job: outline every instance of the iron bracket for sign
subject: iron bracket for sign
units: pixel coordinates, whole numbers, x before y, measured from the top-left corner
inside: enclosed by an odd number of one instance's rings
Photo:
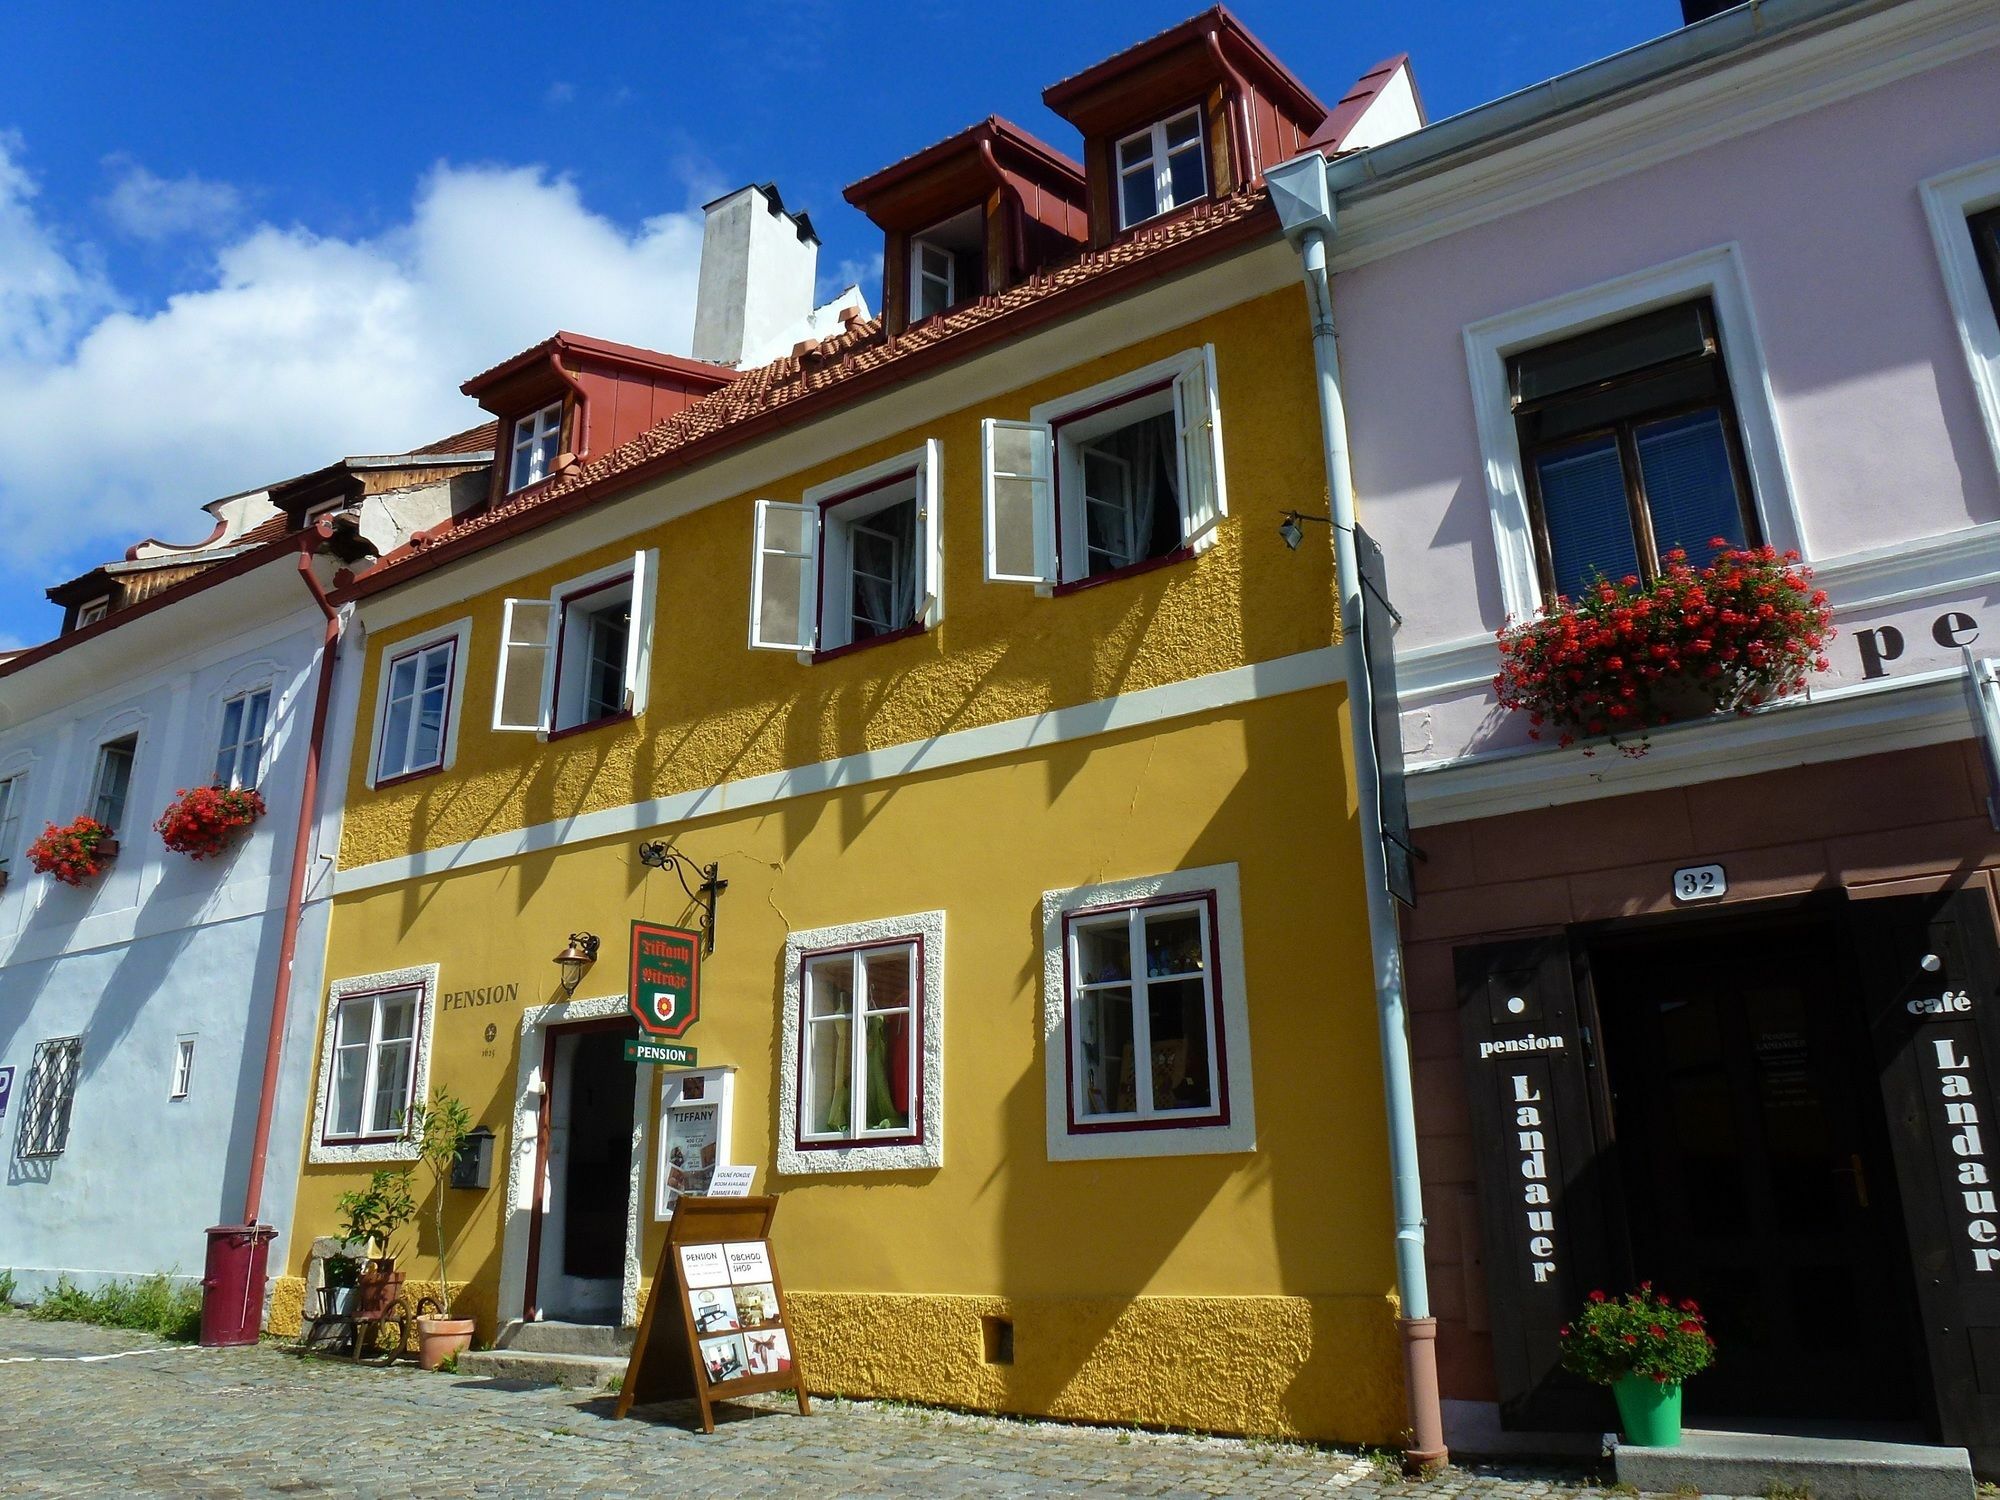
[[[704,956],[713,956],[717,901],[721,893],[726,890],[729,882],[719,876],[719,861],[702,866],[661,840],[642,843],[637,853],[642,865],[654,869],[671,870],[679,880],[689,900],[700,906],[704,914],[702,927]],[[690,886],[689,873],[701,877],[699,886]]]

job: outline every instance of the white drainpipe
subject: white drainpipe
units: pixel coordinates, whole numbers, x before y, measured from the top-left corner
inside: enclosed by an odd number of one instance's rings
[[[1406,1453],[1408,1464],[1423,1469],[1440,1465],[1449,1457],[1443,1437],[1436,1364],[1436,1320],[1430,1315],[1425,1254],[1425,1232],[1398,916],[1388,885],[1377,783],[1373,706],[1361,629],[1362,587],[1354,535],[1356,517],[1327,260],[1334,224],[1324,156],[1316,152],[1268,170],[1267,179],[1286,234],[1301,253],[1310,316],[1340,604],[1346,684],[1384,1079],[1410,1439]]]

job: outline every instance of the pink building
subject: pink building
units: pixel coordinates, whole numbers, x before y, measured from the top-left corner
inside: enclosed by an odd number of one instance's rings
[[[2000,652],[2000,8],[1955,0],[1779,0],[1736,10],[1516,96],[1328,164],[1336,320],[1359,516],[1384,549],[1396,606],[1401,741],[1420,865],[1404,926],[1433,1308],[1452,1445],[1489,1448],[1509,1431],[1599,1433],[1610,1406],[1557,1370],[1557,1332],[1594,1289],[1652,1280],[1707,1307],[1723,1357],[1688,1388],[1689,1422],[1775,1429],[1827,1419],[1969,1446],[1982,1473],[2000,1466],[2000,1111],[2000,960],[1992,882],[2000,857],[1964,655]],[[1805,698],[1656,729],[1642,758],[1536,741],[1495,703],[1496,631],[1597,575],[1652,575],[1676,541],[1704,560],[1715,536],[1800,552],[1831,596],[1839,632]]]

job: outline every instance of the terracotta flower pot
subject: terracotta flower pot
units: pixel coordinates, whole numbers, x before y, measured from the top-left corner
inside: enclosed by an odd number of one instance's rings
[[[467,1319],[425,1316],[417,1318],[420,1369],[433,1372],[447,1359],[455,1356],[469,1347],[476,1328],[476,1320]]]
[[[370,1261],[359,1275],[357,1282],[355,1315],[362,1320],[378,1320],[392,1314],[401,1292],[405,1275],[393,1269],[393,1261]]]

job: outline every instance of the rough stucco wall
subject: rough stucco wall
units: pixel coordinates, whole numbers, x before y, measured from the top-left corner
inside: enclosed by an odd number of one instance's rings
[[[816,1393],[898,1399],[1037,1416],[1363,1443],[1391,1442],[1405,1419],[1393,1298],[1230,1297],[1109,1299],[1018,1299],[959,1296],[850,1296],[797,1292],[788,1296],[789,1315],[809,1387]],[[1008,1367],[984,1362],[984,1317],[1012,1319],[1015,1363]]]
[[[1330,687],[926,776],[690,823],[681,839],[699,858],[719,857],[729,880],[693,1032],[704,1065],[737,1067],[732,1154],[782,1199],[774,1237],[787,1288],[850,1310],[889,1295],[959,1314],[966,1298],[1002,1298],[1018,1309],[1022,1365],[998,1395],[961,1371],[921,1385],[914,1361],[922,1330],[895,1333],[875,1366],[866,1351],[878,1315],[833,1335],[825,1379],[846,1388],[1088,1416],[1378,1440],[1388,1432],[1398,1366],[1386,1310],[1393,1277],[1380,1085],[1352,804],[1340,771],[1342,693]],[[1258,1135],[1253,1154],[1050,1163],[1045,1143],[1041,898],[1047,890],[1233,861],[1241,883],[1246,1000]],[[496,1131],[495,1163],[511,1154],[519,1008],[544,1003],[557,976],[548,956],[580,926],[606,935],[606,954],[578,988],[580,1001],[622,992],[627,923],[685,916],[681,888],[636,864],[637,837],[598,841],[338,899],[328,964],[336,978],[407,962],[438,961],[444,991],[519,982],[517,1005],[441,1010],[435,1019],[434,1073]],[[943,1165],[921,1170],[794,1176],[775,1172],[785,939],[791,932],[936,909],[946,912]],[[452,1267],[489,1298],[499,1286],[504,1173],[489,1192],[451,1195]],[[331,1231],[337,1193],[361,1180],[359,1169],[309,1166],[299,1187],[300,1235]],[[1233,1323],[1200,1308],[1219,1298],[1255,1315]],[[653,1270],[662,1234],[649,1215],[641,1264]]]
[[[302,1333],[306,1283],[304,1276],[289,1275],[272,1278],[268,1293],[265,1333],[273,1337],[296,1338]],[[454,1316],[475,1317],[488,1340],[494,1325],[491,1292],[453,1280]],[[419,1281],[413,1278],[405,1282],[399,1306],[413,1314],[419,1302],[424,1297],[435,1297],[439,1283],[433,1278]],[[415,1331],[411,1328],[407,1347],[415,1348]]]
[[[349,783],[341,862],[349,867],[594,810],[1073,705],[1327,645],[1333,630],[1330,548],[1285,549],[1274,533],[1278,511],[1326,509],[1309,343],[1301,294],[1287,289],[1039,381],[1011,396],[890,437],[824,465],[539,572],[376,637],[361,700],[364,732],[376,697],[380,664],[398,642],[469,612],[473,621],[456,764],[451,772],[371,791],[360,755]],[[983,417],[1026,418],[1030,407],[1207,341],[1215,344],[1229,514],[1214,546],[1192,561],[1052,600],[984,579],[979,426]],[[754,499],[797,500],[804,489],[916,447],[927,437],[942,444],[943,619],[938,630],[807,667],[791,655],[746,646]],[[649,711],[639,720],[544,745],[534,736],[490,731],[503,596],[544,597],[560,581],[615,562],[640,547],[659,547],[661,570]]]

